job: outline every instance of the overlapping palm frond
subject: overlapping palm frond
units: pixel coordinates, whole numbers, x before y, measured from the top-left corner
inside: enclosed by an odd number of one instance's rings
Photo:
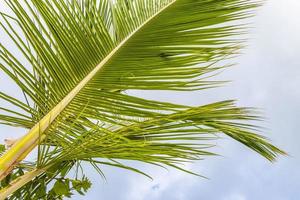
[[[31,180],[39,187],[45,187],[39,181],[50,169],[59,175],[58,165],[69,163],[71,169],[76,162],[88,161],[100,172],[97,164],[105,164],[142,172],[121,164],[118,160],[134,160],[162,166],[169,166],[184,170],[178,164],[199,159],[214,154],[208,151],[209,144],[206,140],[217,139],[216,134],[223,133],[242,143],[272,161],[277,155],[285,153],[269,143],[261,136],[256,134],[251,125],[247,125],[244,121],[258,119],[246,108],[237,108],[232,101],[223,101],[197,107],[193,107],[138,98],[125,94],[125,90],[176,90],[181,91],[200,90],[218,86],[223,82],[209,80],[210,76],[226,66],[223,61],[237,53],[241,46],[241,41],[233,37],[243,31],[243,26],[233,22],[250,16],[253,9],[258,5],[256,1],[233,0],[45,0],[5,0],[6,4],[14,14],[13,16],[1,13],[0,25],[19,52],[13,52],[1,41],[0,46],[1,70],[17,84],[24,94],[25,102],[2,92],[0,98],[15,107],[15,109],[1,108],[0,123],[30,129],[29,133],[21,139],[0,158],[0,177],[4,178],[31,150],[38,146],[38,153],[36,167],[39,172],[22,184],[16,182],[14,190],[18,189]],[[28,192],[28,185],[20,189],[22,195],[35,195]],[[52,181],[53,175],[45,178]],[[1,192],[3,196],[11,194]],[[24,59],[19,59],[21,53]],[[12,195],[12,199],[19,197]]]

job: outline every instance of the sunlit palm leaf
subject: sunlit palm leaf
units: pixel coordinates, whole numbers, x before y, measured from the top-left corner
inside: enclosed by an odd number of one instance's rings
[[[185,170],[177,165],[183,162],[200,159],[204,156],[213,154],[207,150],[210,143],[206,140],[216,139],[215,134],[224,133],[254,150],[271,161],[282,151],[270,144],[262,137],[254,133],[253,126],[245,124],[241,121],[258,119],[249,113],[248,109],[235,107],[232,101],[225,101],[198,107],[192,107],[148,100],[127,95],[123,92],[128,89],[149,90],[200,90],[217,86],[221,83],[207,79],[218,70],[228,66],[222,61],[235,55],[241,46],[241,41],[232,37],[242,32],[242,26],[231,22],[248,17],[257,5],[255,1],[235,0],[121,0],[116,1],[104,0],[77,1],[73,0],[26,0],[22,2],[15,0],[6,1],[14,15],[9,16],[3,13],[0,25],[18,49],[17,53],[11,51],[1,42],[0,46],[1,70],[9,76],[20,88],[25,96],[25,102],[1,92],[0,98],[18,109],[0,108],[4,112],[0,116],[0,123],[30,129],[29,134],[14,145],[0,160],[2,178],[11,170],[14,163],[22,160],[35,146],[39,144],[37,164],[38,169],[54,168],[59,171],[55,166],[80,160],[89,161],[95,166],[100,163],[111,165],[138,171],[114,161],[118,159],[135,160],[158,165],[166,165]],[[100,162],[99,158],[110,160]],[[23,54],[23,59],[19,59],[19,54]],[[45,172],[41,171],[40,179]]]

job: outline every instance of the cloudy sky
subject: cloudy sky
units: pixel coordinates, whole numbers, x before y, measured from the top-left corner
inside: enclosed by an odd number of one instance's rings
[[[218,78],[226,80],[232,80],[233,82],[224,87],[203,92],[183,93],[178,94],[161,92],[155,94],[162,100],[168,101],[171,97],[175,102],[196,105],[227,99],[239,99],[238,104],[242,106],[255,106],[262,109],[267,119],[264,125],[267,129],[264,134],[280,147],[289,153],[289,157],[280,157],[276,163],[271,164],[256,154],[238,143],[226,138],[217,142],[214,151],[223,156],[217,157],[211,157],[188,166],[188,168],[209,178],[208,180],[179,172],[171,169],[167,171],[163,169],[132,163],[155,177],[153,181],[128,171],[107,167],[103,168],[107,178],[107,182],[103,181],[100,176],[94,173],[92,169],[87,172],[94,184],[86,197],[77,196],[72,199],[138,200],[264,200],[268,199],[275,200],[300,200],[300,194],[300,135],[298,125],[300,121],[300,61],[299,57],[300,41],[300,0],[268,0],[264,6],[260,8],[256,17],[252,19],[252,29],[248,46],[240,57],[236,59],[238,65],[224,72]],[[23,134],[23,130],[17,130],[6,127],[0,126],[0,140],[13,131],[16,136]],[[9,93],[13,92],[14,88],[5,87],[6,81],[1,77],[0,84],[1,90],[5,90]],[[139,96],[151,98],[151,93],[131,92]]]

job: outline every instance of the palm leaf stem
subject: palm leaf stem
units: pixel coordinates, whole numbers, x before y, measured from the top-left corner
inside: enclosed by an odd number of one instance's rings
[[[39,169],[35,169],[26,173],[20,177],[19,177],[12,182],[6,187],[0,190],[0,200],[3,200],[11,194],[13,193],[29,182],[34,178],[40,175],[46,171],[48,167],[44,167],[46,168]]]

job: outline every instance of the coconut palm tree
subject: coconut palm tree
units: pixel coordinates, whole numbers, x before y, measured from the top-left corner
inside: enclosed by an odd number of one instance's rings
[[[251,108],[236,107],[233,100],[225,100],[195,107],[139,98],[125,92],[131,90],[198,91],[219,86],[222,82],[210,78],[231,64],[226,60],[236,55],[241,47],[243,41],[240,36],[246,28],[238,21],[251,16],[258,3],[251,0],[22,0],[4,0],[8,10],[1,13],[0,23],[2,31],[0,47],[0,68],[22,91],[24,98],[18,98],[0,91],[0,98],[3,102],[10,103],[11,107],[0,107],[0,124],[27,129],[28,133],[15,141],[7,140],[7,149],[2,148],[2,155],[0,159],[0,174],[1,184],[0,199],[59,199],[71,195],[71,190],[84,194],[91,184],[82,172],[83,163],[91,164],[102,177],[101,165],[108,165],[127,169],[149,176],[135,168],[123,164],[121,160],[131,160],[163,167],[172,167],[192,174],[180,164],[197,160],[215,154],[210,151],[211,141],[218,139],[220,134],[224,134],[252,149],[271,161],[284,152],[271,144],[262,136],[258,134],[259,129],[248,121],[260,119]],[[24,160],[31,151],[37,159],[28,161]],[[76,173],[75,179],[70,178],[70,173]]]

